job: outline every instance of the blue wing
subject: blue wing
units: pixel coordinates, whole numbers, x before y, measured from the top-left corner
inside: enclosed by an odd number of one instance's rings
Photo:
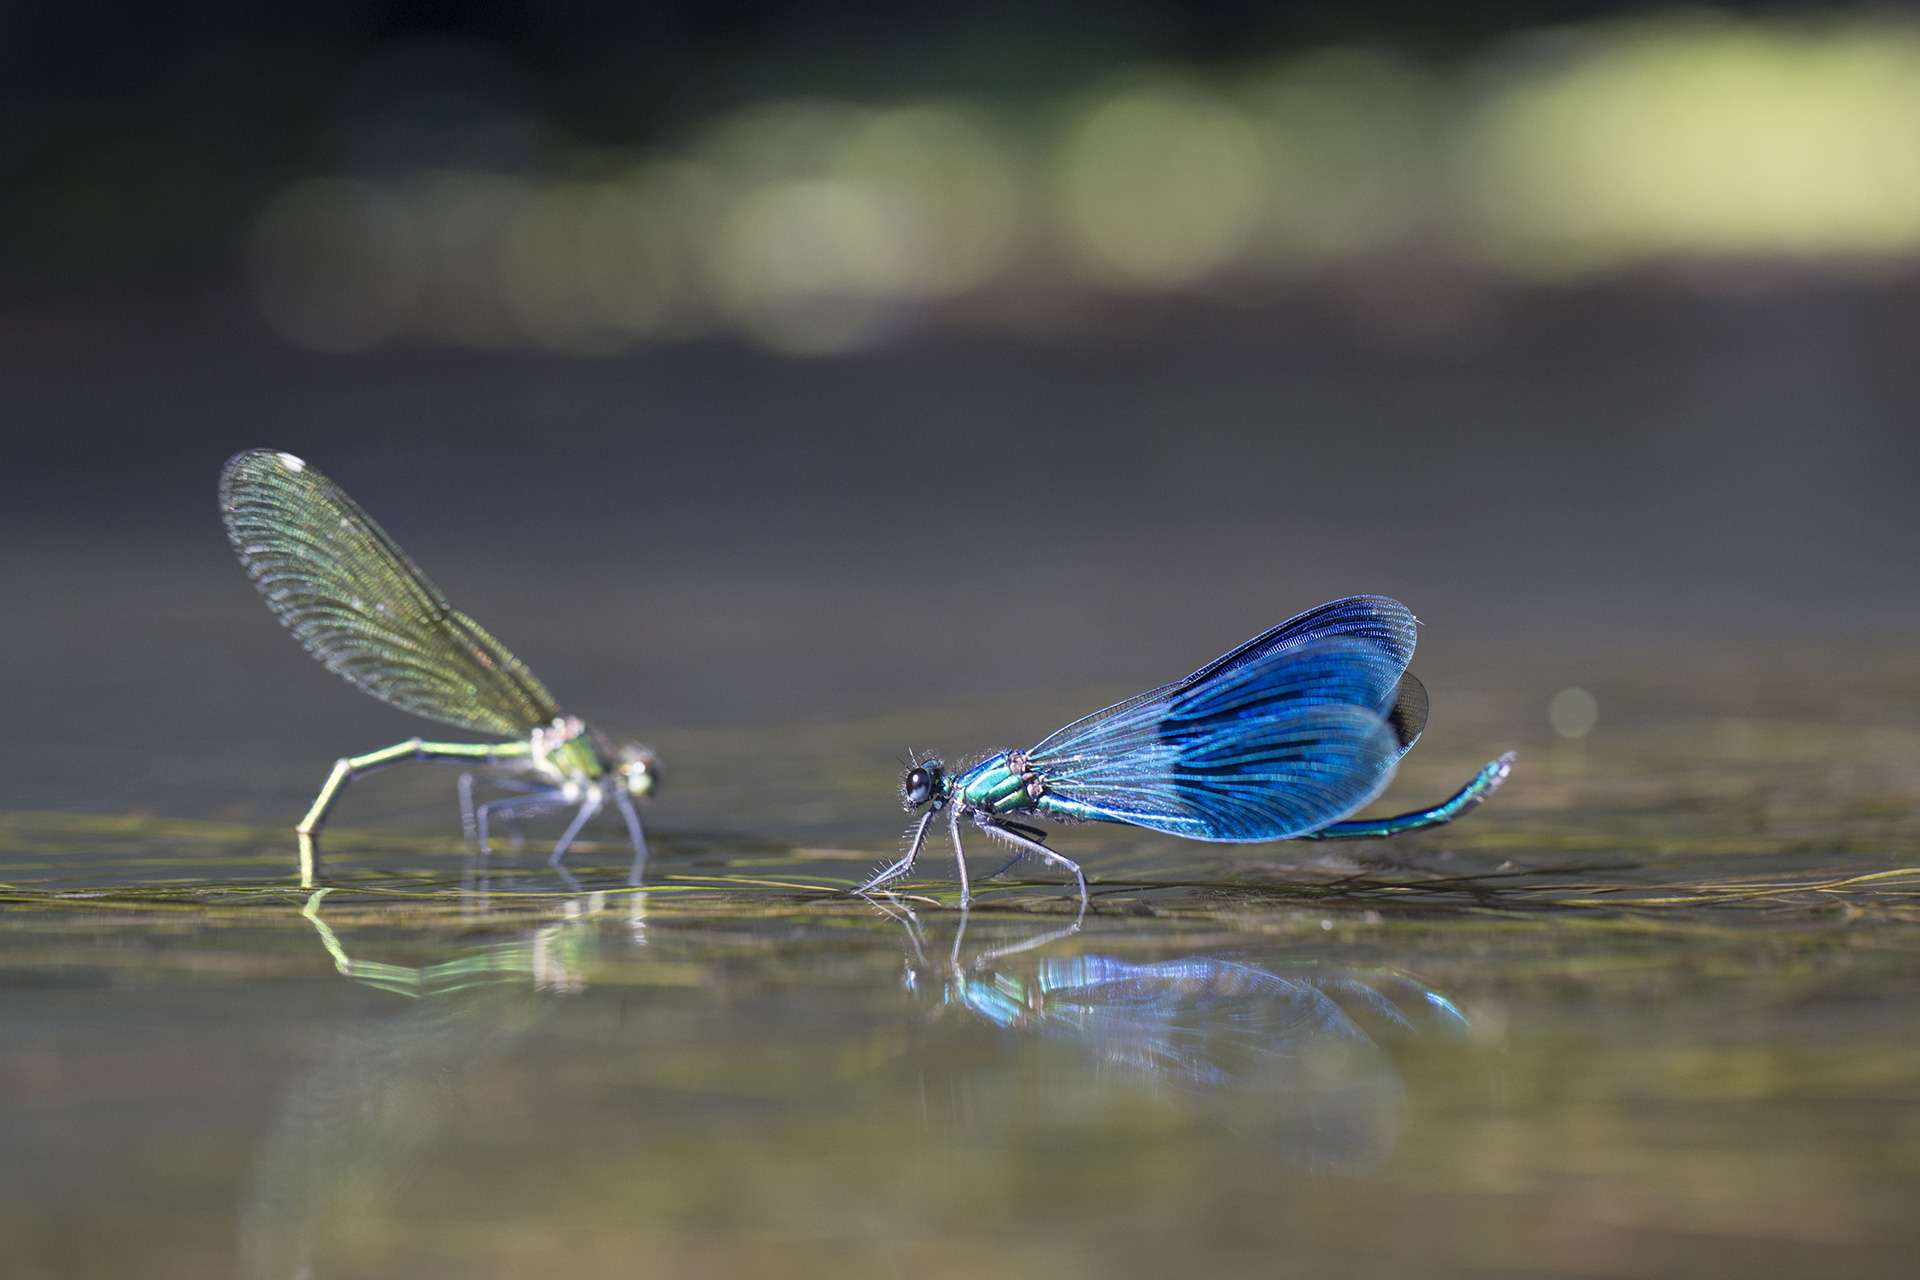
[[[1359,595],[1325,603],[1285,621],[1210,662],[1177,683],[1177,687],[1189,687],[1251,663],[1272,652],[1331,638],[1344,638],[1375,643],[1396,665],[1397,671],[1404,672],[1413,657],[1417,639],[1417,620],[1406,606],[1393,598],[1377,595]]]
[[[1182,679],[1154,688],[1078,720],[1056,732],[1041,747],[1046,747],[1144,705],[1161,702],[1180,691],[1232,673],[1270,654],[1328,639],[1349,639],[1377,646],[1401,678],[1378,708],[1392,723],[1404,753],[1419,737],[1427,720],[1428,702],[1425,687],[1406,670],[1417,642],[1417,620],[1405,605],[1389,596],[1359,595],[1327,602],[1285,621],[1217,658]]]
[[[1200,683],[1167,686],[1070,725],[1027,753],[1052,794],[1086,818],[1132,824],[1193,839],[1244,842],[1287,839],[1316,830],[1363,806],[1385,788],[1403,748],[1387,715],[1400,684],[1402,658],[1393,649],[1363,638],[1338,637],[1270,647],[1251,658],[1203,668]]]

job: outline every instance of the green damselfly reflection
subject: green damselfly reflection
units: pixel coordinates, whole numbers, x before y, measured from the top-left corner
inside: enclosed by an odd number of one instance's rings
[[[1023,913],[981,909],[929,917],[932,937],[906,901],[786,900],[742,904],[738,895],[614,889],[557,899],[533,894],[384,896],[341,888],[311,894],[300,913],[320,964],[359,989],[300,1052],[259,1146],[239,1225],[245,1275],[349,1273],[419,1212],[448,1212],[438,1188],[460,1187],[460,1215],[511,1215],[529,1193],[527,1170],[546,1180],[533,1194],[592,1205],[636,1237],[699,1229],[735,1207],[740,1134],[787,1133],[803,1179],[830,1179],[844,1151],[882,1151],[913,1187],[939,1185],[947,1167],[993,1152],[1067,1152],[1173,1132],[1280,1172],[1347,1179],[1377,1168],[1397,1150],[1414,1106],[1406,1053],[1465,1039],[1467,1017],[1443,994],[1390,968],[1350,968],[1276,956],[1255,936],[1196,948],[1112,918],[1044,924]]]
[[[480,987],[529,985],[536,990],[566,994],[583,989],[582,970],[599,944],[597,926],[608,916],[610,898],[602,891],[566,899],[557,919],[504,942],[469,948],[449,959],[419,966],[395,964],[367,956],[353,957],[320,912],[325,898],[335,890],[323,888],[311,894],[303,910],[340,975],[372,988],[415,999],[454,995]],[[644,946],[646,925],[646,894],[634,893],[620,896],[621,913],[632,942]]]

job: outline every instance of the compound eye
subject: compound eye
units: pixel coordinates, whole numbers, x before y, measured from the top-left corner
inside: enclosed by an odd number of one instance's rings
[[[904,791],[905,797],[910,805],[918,806],[925,803],[931,798],[932,780],[930,773],[922,768],[913,768],[907,775]]]

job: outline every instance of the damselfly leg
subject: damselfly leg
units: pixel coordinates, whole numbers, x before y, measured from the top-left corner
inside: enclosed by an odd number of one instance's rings
[[[560,838],[548,860],[549,865],[557,869],[561,868],[567,851],[580,831],[600,810],[603,800],[600,792],[596,789],[587,792],[574,817]]]
[[[548,864],[557,876],[565,882],[569,889],[577,891],[581,888],[580,883],[564,865],[564,858],[573,841],[584,827],[601,809],[603,802],[602,794],[597,788],[587,792],[573,818],[560,838],[548,860]]]
[[[559,806],[564,794],[557,789],[545,789],[524,794],[505,797],[483,803],[476,808],[476,845],[478,856],[483,865],[491,851],[491,826],[496,817],[514,819],[533,816]]]
[[[1044,843],[1047,833],[1042,829],[1000,818],[1003,825],[1039,843]],[[978,882],[984,883],[998,877],[1028,856],[1024,850],[1017,850],[1014,854],[993,871],[978,878]]]
[[[984,879],[990,879],[1002,873],[1022,858],[1036,853],[1051,863],[1080,874],[1077,866],[1055,853],[1043,843],[1045,831],[1022,824],[987,818],[984,814],[974,812],[976,823],[1016,847],[1015,854]],[[852,892],[863,896],[910,873],[923,848],[935,813],[929,810],[915,827],[906,853]],[[969,906],[972,898],[970,877],[960,830],[960,821],[964,814],[962,807],[956,804],[948,807],[949,834],[954,853],[962,908]],[[1082,899],[1086,896],[1082,877]]]
[[[852,892],[865,895],[877,888],[902,877],[910,872],[926,840],[934,812],[929,809],[917,825],[906,852],[901,858],[877,873],[867,882]]]
[[[625,824],[634,850],[634,857],[630,867],[628,882],[630,886],[637,887],[641,884],[648,856],[648,850],[643,829],[632,801],[625,789],[614,791],[615,801]]]
[[[970,885],[963,844],[960,836],[959,823],[962,815],[960,806],[956,804],[950,807],[949,825],[951,841],[953,846],[960,889],[960,907],[964,910],[969,906],[971,899]]]
[[[1070,872],[1076,880],[1083,915],[1088,905],[1089,897],[1084,874],[1078,865],[1038,841],[1034,840],[983,814],[976,814],[976,825],[987,834],[1012,846],[1024,853],[1042,858],[1045,862]]]
[[[491,834],[494,823],[500,819],[517,820],[533,816],[567,804],[565,791],[555,788],[519,788],[521,793],[485,802],[474,808],[474,831],[478,862],[483,869],[492,849]],[[549,863],[572,883],[577,884],[566,872],[562,864],[567,851],[585,825],[604,808],[605,795],[599,788],[588,790],[550,856]],[[632,801],[625,791],[612,791],[615,805],[625,824],[634,852],[628,878],[629,886],[641,885],[648,853],[643,829]]]
[[[515,821],[540,814],[558,806],[564,799],[559,789],[547,788],[522,794],[501,797],[481,804],[475,808],[474,853],[470,862],[471,874],[466,878],[470,888],[481,889],[488,880],[489,862],[492,849],[491,829],[496,817]]]
[[[354,779],[398,763],[415,760],[479,763],[496,763],[527,755],[530,748],[526,742],[492,743],[461,743],[429,742],[415,738],[381,750],[336,761],[333,769],[306,815],[295,828],[299,844],[302,888],[312,888],[319,873],[318,836],[339,796]]]
[[[477,824],[474,791],[476,780],[482,776],[470,770],[461,773],[457,782],[457,788],[462,821],[462,833],[469,842],[477,840]],[[487,781],[495,787],[519,794],[549,789],[538,784],[503,776],[488,776]]]

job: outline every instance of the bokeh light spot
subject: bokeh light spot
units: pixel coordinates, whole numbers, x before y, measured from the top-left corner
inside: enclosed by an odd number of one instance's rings
[[[879,336],[888,314],[886,299],[904,277],[910,240],[897,210],[862,184],[817,179],[768,184],[740,203],[720,231],[716,280],[729,315],[744,332],[774,349],[797,355],[827,355],[862,348]]]
[[[838,177],[867,186],[901,216],[908,241],[897,261],[903,272],[893,286],[914,297],[949,297],[979,286],[1005,267],[1016,239],[1020,202],[1012,165],[985,127],[960,109],[939,105],[924,105],[878,114],[852,135],[834,167]]]
[[[1499,87],[1461,127],[1459,184],[1484,255],[1510,270],[1545,278],[1573,277],[1665,254],[1779,254],[1866,258],[1920,249],[1920,155],[1911,143],[1920,122],[1920,35],[1875,24],[1821,30],[1690,16],[1593,30],[1580,37],[1575,55],[1520,57],[1495,80]]]
[[[1598,702],[1592,694],[1580,687],[1567,687],[1557,692],[1549,701],[1547,712],[1549,723],[1556,734],[1566,739],[1578,739],[1586,736],[1596,727],[1598,716]]]
[[[1187,85],[1163,84],[1122,90],[1099,100],[1073,120],[1065,141],[1059,176],[1060,213],[1069,244],[1098,283],[1125,287],[1163,288],[1190,284],[1227,266],[1245,247],[1259,216],[1261,151],[1258,135],[1242,113],[1221,98]]]

